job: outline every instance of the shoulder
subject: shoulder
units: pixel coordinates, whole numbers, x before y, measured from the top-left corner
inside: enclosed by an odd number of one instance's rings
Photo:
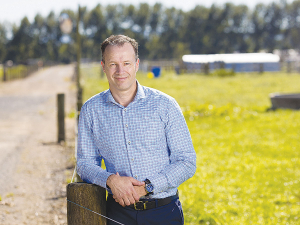
[[[169,95],[163,92],[156,89],[144,86],[142,86],[144,90],[146,98],[149,98],[150,100],[154,100],[158,101],[163,104],[177,103],[175,99]]]
[[[97,109],[101,108],[106,104],[107,96],[109,90],[105,90],[107,91],[104,91],[95,95],[86,101],[83,105],[81,110],[88,111]]]
[[[159,105],[160,109],[163,110],[163,109],[167,111],[174,110],[179,111],[177,110],[181,111],[180,107],[176,100],[171,96],[163,92],[156,89],[143,86],[142,86],[144,90],[146,98],[148,98],[148,101],[150,101],[154,102]]]

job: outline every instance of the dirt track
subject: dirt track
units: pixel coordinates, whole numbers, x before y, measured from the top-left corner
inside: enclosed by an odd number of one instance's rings
[[[66,117],[66,143],[60,145],[56,144],[57,138],[56,103],[56,93],[65,93],[66,113],[67,114],[75,110],[75,85],[72,81],[74,73],[74,68],[71,64],[67,66],[58,66],[41,70],[27,78],[22,80],[11,81],[6,83],[0,82],[0,195],[3,199],[0,202],[0,225],[41,224],[66,224],[66,211],[65,187],[67,183],[67,179],[71,179],[73,170],[72,165],[72,159],[74,148],[75,119]]]

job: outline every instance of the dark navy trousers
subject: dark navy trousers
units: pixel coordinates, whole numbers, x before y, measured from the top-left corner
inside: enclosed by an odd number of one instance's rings
[[[125,225],[183,225],[184,221],[181,203],[178,198],[173,200],[172,202],[166,205],[159,207],[151,209],[145,210],[137,210],[127,207],[123,207],[113,199],[112,195],[108,195],[107,202],[107,217],[108,217]],[[119,224],[111,221],[112,220],[107,220],[107,225],[116,225]]]

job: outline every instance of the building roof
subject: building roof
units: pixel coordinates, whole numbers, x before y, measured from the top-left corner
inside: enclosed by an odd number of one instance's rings
[[[183,62],[192,63],[206,63],[221,62],[219,61],[226,63],[276,63],[280,61],[280,57],[277,55],[270,53],[238,53],[234,54],[218,54],[198,55],[184,55],[182,58]]]

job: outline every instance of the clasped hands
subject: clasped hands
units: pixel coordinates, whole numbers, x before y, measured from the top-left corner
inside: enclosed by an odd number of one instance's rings
[[[145,183],[137,180],[132,177],[121,176],[120,177],[119,172],[108,177],[107,182],[107,184],[110,188],[112,192],[114,200],[117,202],[122,206],[128,206],[135,203],[139,201],[140,197],[144,196],[147,194],[145,190]]]

